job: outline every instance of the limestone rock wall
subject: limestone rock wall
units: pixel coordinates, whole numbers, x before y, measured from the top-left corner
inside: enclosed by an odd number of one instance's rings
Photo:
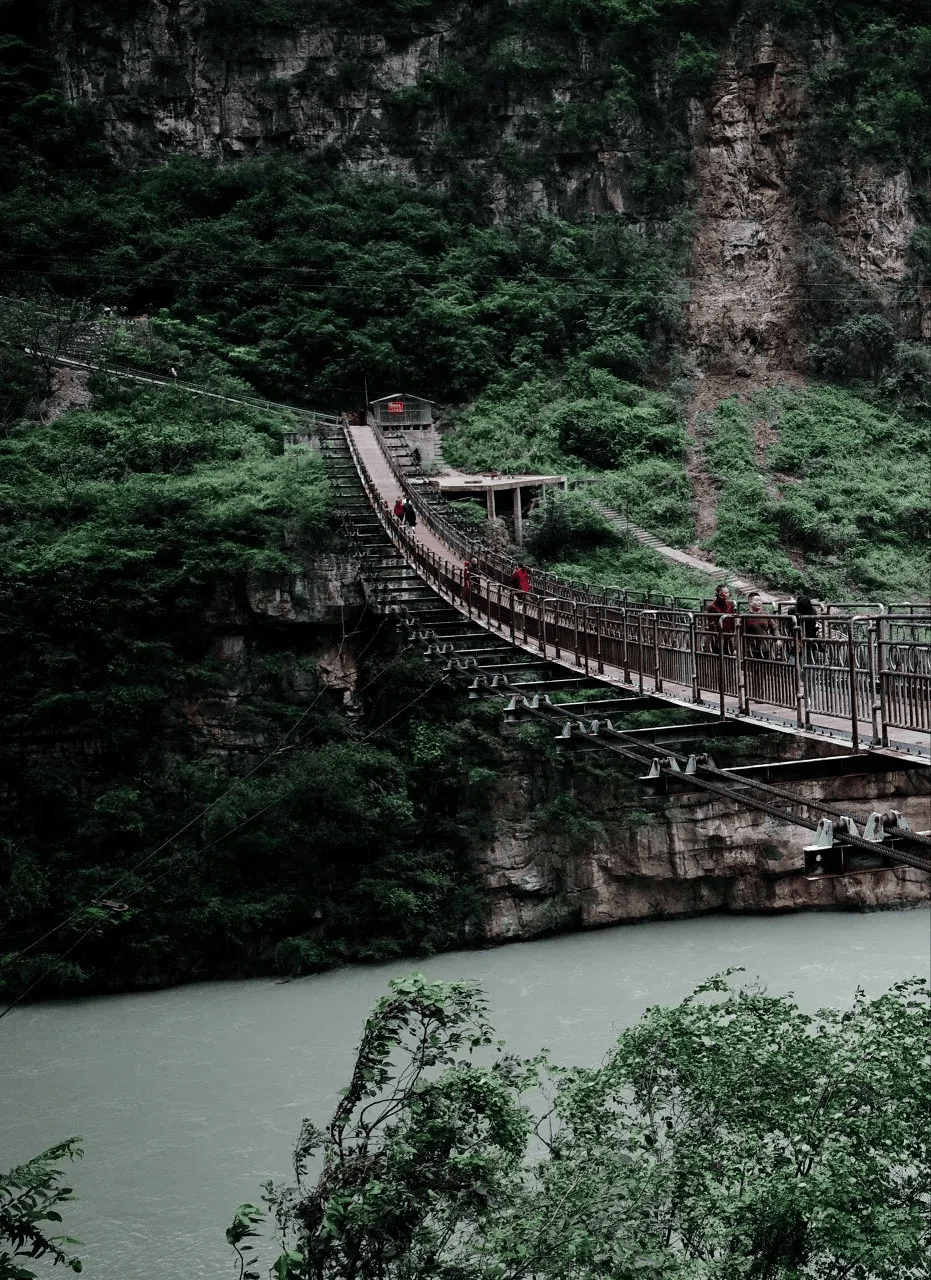
[[[510,777],[502,785],[494,839],[482,851],[480,867],[494,901],[487,934],[494,941],[536,936],[548,932],[718,911],[757,912],[836,908],[871,909],[931,903],[931,883],[926,873],[902,867],[808,881],[804,874],[805,831],[722,800],[693,793],[645,802],[636,782],[614,770],[601,775],[597,783],[577,781],[575,792],[587,829],[540,820],[541,779]],[[854,814],[892,807],[901,810],[916,831],[931,827],[931,770],[791,785],[812,799],[830,794],[844,811]]]
[[[722,60],[711,94],[704,103],[693,102],[690,118],[698,193],[698,218],[690,268],[689,330],[701,372],[736,374],[756,379],[799,364],[804,354],[798,316],[800,285],[800,230],[790,183],[804,103],[803,89],[792,74],[798,68],[795,54],[788,49],[764,42],[748,50],[730,49]]]

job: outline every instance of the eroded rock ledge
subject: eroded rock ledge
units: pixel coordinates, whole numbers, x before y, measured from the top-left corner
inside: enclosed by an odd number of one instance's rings
[[[811,880],[805,878],[803,850],[807,832],[721,799],[690,793],[658,801],[645,801],[636,781],[619,774],[602,773],[597,784],[576,777],[573,793],[592,830],[566,822],[561,830],[539,819],[540,780],[516,776],[502,781],[494,838],[482,849],[480,865],[493,902],[487,933],[492,941],[534,937],[549,932],[723,911],[766,912],[829,908],[876,909],[931,903],[931,883],[926,873],[903,867]],[[895,806],[916,830],[931,826],[931,771],[921,768],[882,775],[792,785],[809,798],[830,798],[851,814]]]

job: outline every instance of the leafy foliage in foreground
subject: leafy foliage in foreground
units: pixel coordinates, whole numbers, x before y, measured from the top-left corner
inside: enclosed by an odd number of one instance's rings
[[[81,1158],[80,1138],[73,1138],[57,1144],[20,1166],[0,1175],[0,1280],[37,1280],[38,1273],[24,1266],[21,1260],[45,1259],[55,1267],[60,1264],[77,1273],[83,1270],[81,1261],[69,1253],[67,1247],[82,1242],[66,1235],[49,1236],[45,1223],[60,1223],[63,1219],[58,1209],[72,1199],[72,1188],[60,1184],[64,1174],[58,1166],[63,1160]]]
[[[468,983],[430,983],[418,974],[395,982],[367,1021],[352,1080],[325,1132],[305,1120],[295,1157],[297,1185],[265,1189],[286,1248],[274,1267],[281,1280],[627,1280],[638,1276],[683,1280],[919,1280],[931,1245],[926,1206],[929,1136],[919,1122],[931,1101],[927,1053],[929,990],[923,979],[898,983],[876,1001],[859,995],[851,1009],[804,1014],[792,999],[729,986],[726,974],[707,980],[677,1008],[651,1007],[597,1068],[556,1068],[544,1055],[521,1061],[494,1041],[482,993]],[[239,1209],[231,1243],[256,1235],[263,1215],[252,1205]],[[541,1088],[547,1104],[535,1125],[529,1099]],[[323,1161],[315,1184],[308,1179],[308,1160],[318,1152]],[[534,1128],[546,1152],[541,1159],[529,1149]]]

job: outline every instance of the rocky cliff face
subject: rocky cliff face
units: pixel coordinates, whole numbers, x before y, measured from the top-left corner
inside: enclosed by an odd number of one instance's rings
[[[771,374],[797,366],[805,356],[798,316],[801,281],[801,231],[790,188],[799,120],[804,110],[804,93],[792,74],[798,68],[795,54],[781,46],[763,42],[749,52],[731,48],[723,59],[708,100],[692,103],[691,126],[698,191],[698,219],[690,269],[689,326],[703,372],[735,374],[758,381]]]
[[[493,897],[488,936],[496,941],[530,937],[552,931],[723,911],[770,912],[803,909],[877,909],[929,903],[927,874],[903,867],[809,880],[804,876],[804,831],[719,799],[690,793],[670,798],[661,804],[645,801],[637,784],[614,769],[593,779],[576,778],[575,791],[587,827],[540,822],[541,778],[510,777],[501,788],[494,841],[483,850],[480,869]],[[831,801],[852,814],[895,806],[916,830],[926,829],[931,815],[931,775],[924,769],[879,776],[834,780],[830,785]],[[825,783],[792,784],[811,799],[824,798],[829,789]]]
[[[205,0],[145,0],[128,11],[107,1],[58,9],[50,39],[61,83],[69,99],[93,106],[116,158],[130,166],[181,153],[226,160],[272,152],[323,154],[354,172],[388,174],[419,182],[442,183],[450,176],[443,140],[453,125],[443,105],[417,106],[417,88],[460,55],[474,52],[474,7],[454,0],[432,17],[376,31],[319,19],[289,28],[213,30]],[[554,155],[545,176],[505,176],[499,163],[502,147],[519,140],[550,103],[584,97],[585,65],[569,70],[543,98],[502,82],[493,103],[486,103],[485,139],[469,146],[468,166],[487,179],[489,207],[499,212],[621,209],[624,203],[620,173],[624,141],[613,151],[590,147],[588,155]]]
[[[131,166],[180,153],[228,160],[275,151],[322,155],[352,172],[392,174],[417,183],[446,184],[454,171],[483,181],[488,215],[616,213],[641,218],[651,196],[631,180],[639,157],[658,143],[671,155],[691,153],[697,215],[684,329],[696,371],[766,385],[805,364],[800,308],[810,236],[828,240],[842,270],[895,311],[894,289],[905,273],[905,249],[914,224],[907,176],[867,168],[846,174],[843,192],[830,208],[801,215],[792,178],[807,112],[806,71],[837,56],[832,36],[801,43],[742,19],[725,42],[711,91],[686,103],[663,72],[653,86],[662,130],[622,111],[574,132],[566,124],[603,101],[606,67],[595,42],[580,36],[555,37],[555,71],[521,74],[522,47],[492,39],[494,5],[442,4],[415,20],[396,16],[374,29],[326,7],[306,7],[306,19],[287,25],[216,25],[217,5],[204,0],[139,0],[132,7],[96,0],[84,5],[54,5],[49,45],[66,95],[93,106],[116,158]],[[502,70],[476,100],[468,69],[498,59]],[[905,330],[929,329],[931,307],[898,316]]]
[[[841,196],[833,207],[801,213],[794,181],[801,134],[808,112],[805,78],[806,63],[832,57],[832,42],[804,50],[781,42],[770,32],[738,31],[720,60],[717,77],[707,98],[690,103],[690,128],[698,193],[696,230],[691,257],[688,329],[700,372],[742,380],[738,385],[749,390],[774,384],[806,366],[806,347],[801,314],[808,288],[807,257],[815,240],[835,252],[838,273],[866,288],[907,329],[927,328],[926,305],[920,316],[902,313],[895,291],[907,273],[906,250],[915,226],[909,173],[887,174],[870,165],[848,172]]]

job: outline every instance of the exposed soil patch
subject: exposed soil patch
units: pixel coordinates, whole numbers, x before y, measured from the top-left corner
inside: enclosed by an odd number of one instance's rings
[[[779,433],[775,424],[770,423],[763,419],[757,419],[754,423],[754,449],[757,465],[761,468],[765,466],[767,448],[779,442]]]
[[[781,544],[781,548],[787,557],[793,568],[803,573],[806,567],[803,553],[797,548],[785,544]]]
[[[42,422],[51,422],[55,421],[71,410],[89,408],[92,397],[87,385],[89,374],[84,370],[61,367],[55,369],[52,375],[52,389],[50,395],[38,406]]]

